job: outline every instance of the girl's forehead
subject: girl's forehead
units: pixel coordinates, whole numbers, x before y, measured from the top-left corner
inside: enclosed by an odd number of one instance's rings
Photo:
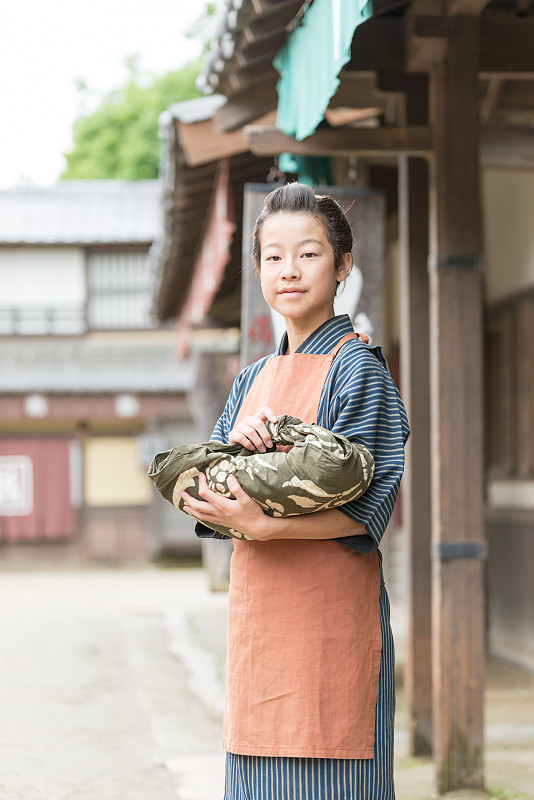
[[[307,236],[311,238],[328,241],[325,227],[321,220],[317,219],[313,214],[306,212],[300,212],[280,211],[266,218],[262,226],[261,233],[261,239],[262,243],[266,243],[267,239],[279,242],[280,237],[288,237],[293,240]]]

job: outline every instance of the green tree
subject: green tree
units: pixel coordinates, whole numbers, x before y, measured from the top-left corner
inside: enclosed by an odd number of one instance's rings
[[[129,72],[129,77],[124,87],[105,96],[97,108],[91,113],[81,113],[73,127],[74,147],[65,156],[67,166],[61,177],[65,179],[115,179],[138,180],[158,177],[160,154],[158,131],[158,117],[170,104],[200,96],[194,82],[200,70],[200,59],[185,65],[182,69],[154,78],[142,74],[137,56],[131,56],[125,62]],[[77,85],[81,94],[88,90],[81,80]]]

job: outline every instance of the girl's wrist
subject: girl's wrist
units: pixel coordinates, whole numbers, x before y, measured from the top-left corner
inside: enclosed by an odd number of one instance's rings
[[[280,517],[276,518],[266,514],[263,514],[263,519],[261,523],[255,530],[254,538],[260,541],[279,538],[282,538],[284,529],[287,527],[287,519]]]

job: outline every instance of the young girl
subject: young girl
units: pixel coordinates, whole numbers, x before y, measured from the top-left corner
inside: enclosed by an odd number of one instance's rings
[[[334,295],[351,270],[352,233],[339,204],[296,182],[275,189],[267,198],[253,234],[253,258],[267,303],[285,317],[286,331],[275,354],[246,367],[236,379],[224,411],[211,438],[264,452],[271,444],[265,422],[285,413],[319,424],[368,448],[375,458],[374,478],[365,495],[337,509],[284,518],[268,517],[234,480],[227,482],[236,499],[230,500],[209,490],[202,479],[199,501],[184,493],[189,512],[203,521],[197,533],[219,537],[208,526],[218,522],[241,531],[253,541],[235,540],[231,563],[226,701],[223,747],[227,750],[225,800],[393,800],[394,696],[394,651],[389,619],[389,603],[382,577],[378,545],[392,513],[404,465],[404,447],[409,431],[404,408],[379,347],[369,347],[354,333],[349,316],[334,316]]]

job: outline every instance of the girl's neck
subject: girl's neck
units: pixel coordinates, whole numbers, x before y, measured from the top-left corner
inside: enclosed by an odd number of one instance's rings
[[[285,318],[287,337],[287,347],[284,355],[292,355],[302,343],[316,330],[329,319],[335,316],[333,309],[331,313],[328,317],[315,320],[316,321],[309,321],[304,325],[299,325],[299,319]]]

